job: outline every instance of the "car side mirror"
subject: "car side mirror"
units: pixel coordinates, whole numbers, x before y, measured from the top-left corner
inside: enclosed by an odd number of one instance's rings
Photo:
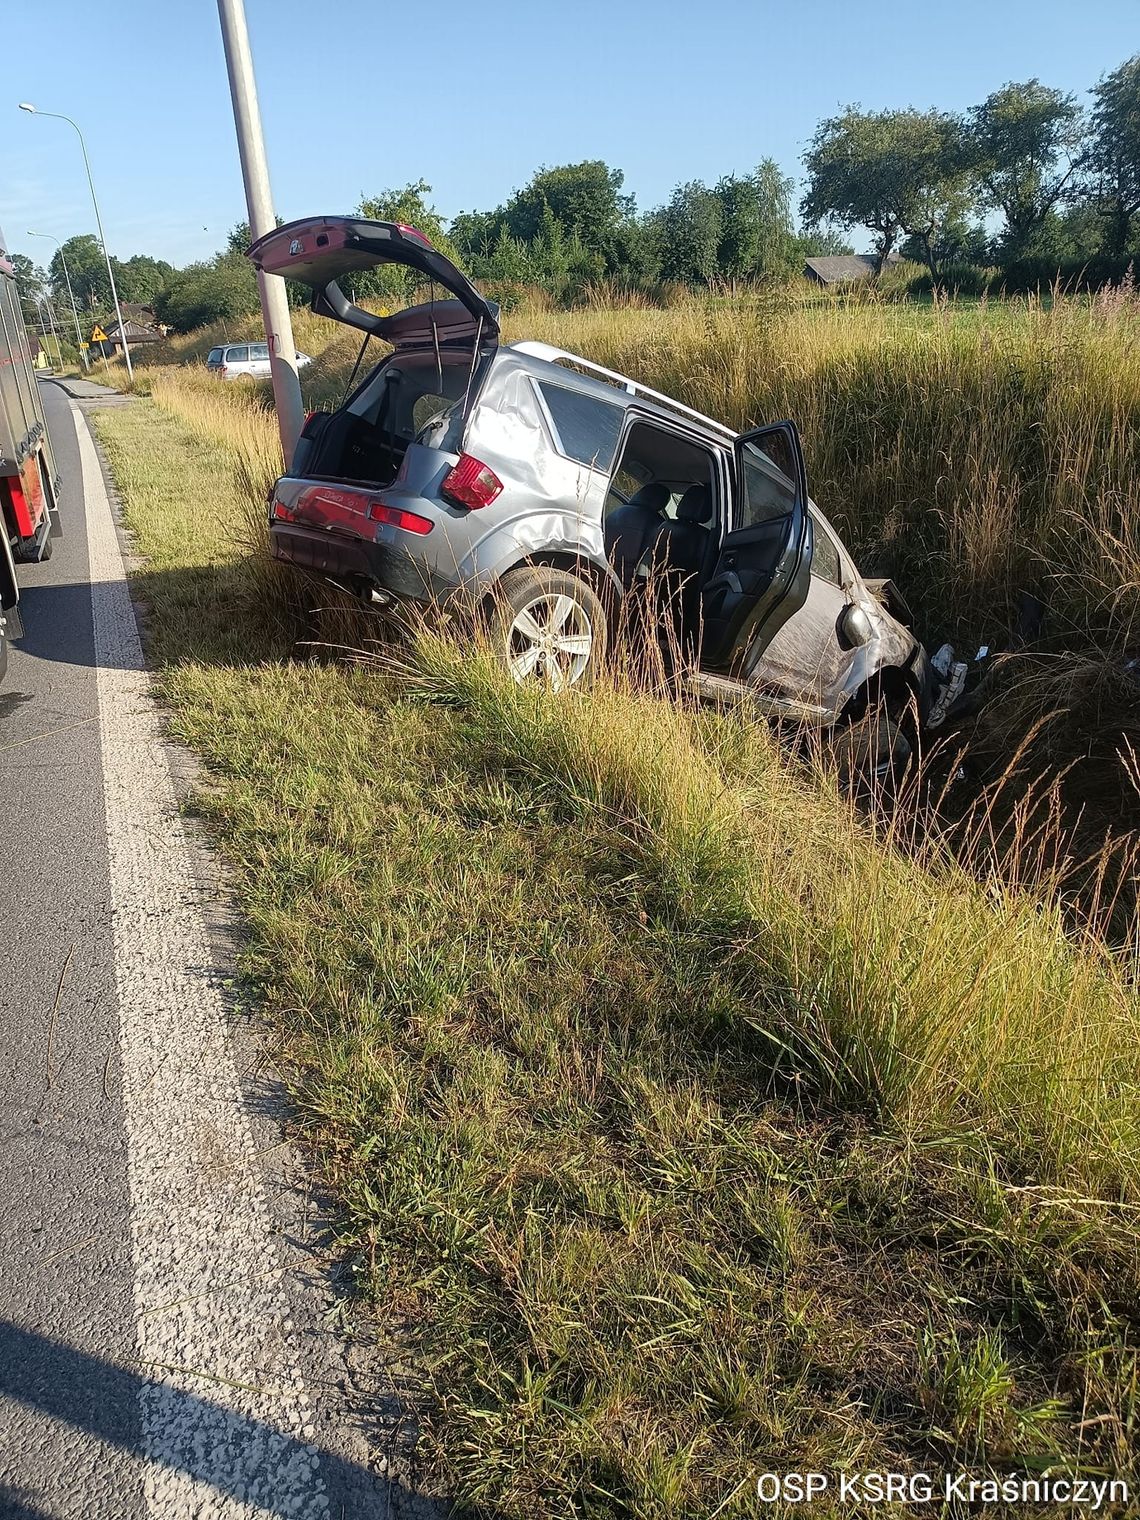
[[[844,608],[839,621],[839,630],[841,638],[848,648],[854,648],[867,644],[873,636],[874,630],[870,617],[865,609],[857,603],[850,603]]]

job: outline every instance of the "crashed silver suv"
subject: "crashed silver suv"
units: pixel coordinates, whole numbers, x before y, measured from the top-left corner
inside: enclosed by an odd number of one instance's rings
[[[584,680],[602,662],[616,608],[656,578],[672,590],[658,605],[695,657],[697,685],[715,696],[747,695],[768,711],[825,726],[866,711],[870,695],[927,710],[931,683],[927,658],[890,583],[865,582],[842,543],[808,495],[800,439],[791,421],[740,434],[622,375],[540,342],[501,343],[497,308],[415,230],[401,225],[330,216],[286,224],[254,243],[248,254],[259,269],[310,286],[313,310],[363,332],[392,348],[335,410],[310,415],[288,474],[276,481],[269,512],[273,554],[378,602],[437,603],[458,597],[487,612],[502,659],[517,679],[541,678],[558,687]],[[392,315],[374,315],[353,300],[353,284],[367,271],[385,264],[409,268],[432,298]]]

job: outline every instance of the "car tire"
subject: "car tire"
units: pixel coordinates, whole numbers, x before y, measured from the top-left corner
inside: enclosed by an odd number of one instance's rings
[[[489,629],[494,652],[509,673],[520,683],[533,679],[544,680],[556,691],[591,683],[605,659],[609,625],[601,599],[589,581],[571,572],[543,566],[526,566],[507,572],[497,586]]]
[[[832,757],[846,785],[858,796],[871,795],[893,796],[897,793],[912,765],[919,757],[919,743],[913,703],[906,699],[885,694],[875,685],[870,691],[860,713],[834,731],[831,740]]]

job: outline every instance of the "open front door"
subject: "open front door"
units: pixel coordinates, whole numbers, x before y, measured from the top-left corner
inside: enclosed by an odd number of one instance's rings
[[[796,425],[788,420],[738,436],[735,445],[735,480],[727,530],[715,568],[702,593],[703,640],[702,664],[743,678],[748,677],[771,637],[805,602],[810,582],[812,536],[803,453]]]

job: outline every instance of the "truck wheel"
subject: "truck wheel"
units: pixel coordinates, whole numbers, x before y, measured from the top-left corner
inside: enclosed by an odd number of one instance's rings
[[[605,658],[608,631],[607,621],[601,601],[591,584],[573,573],[541,566],[516,568],[503,576],[498,586],[489,627],[496,655],[516,681],[542,680],[555,691],[590,683]]]

